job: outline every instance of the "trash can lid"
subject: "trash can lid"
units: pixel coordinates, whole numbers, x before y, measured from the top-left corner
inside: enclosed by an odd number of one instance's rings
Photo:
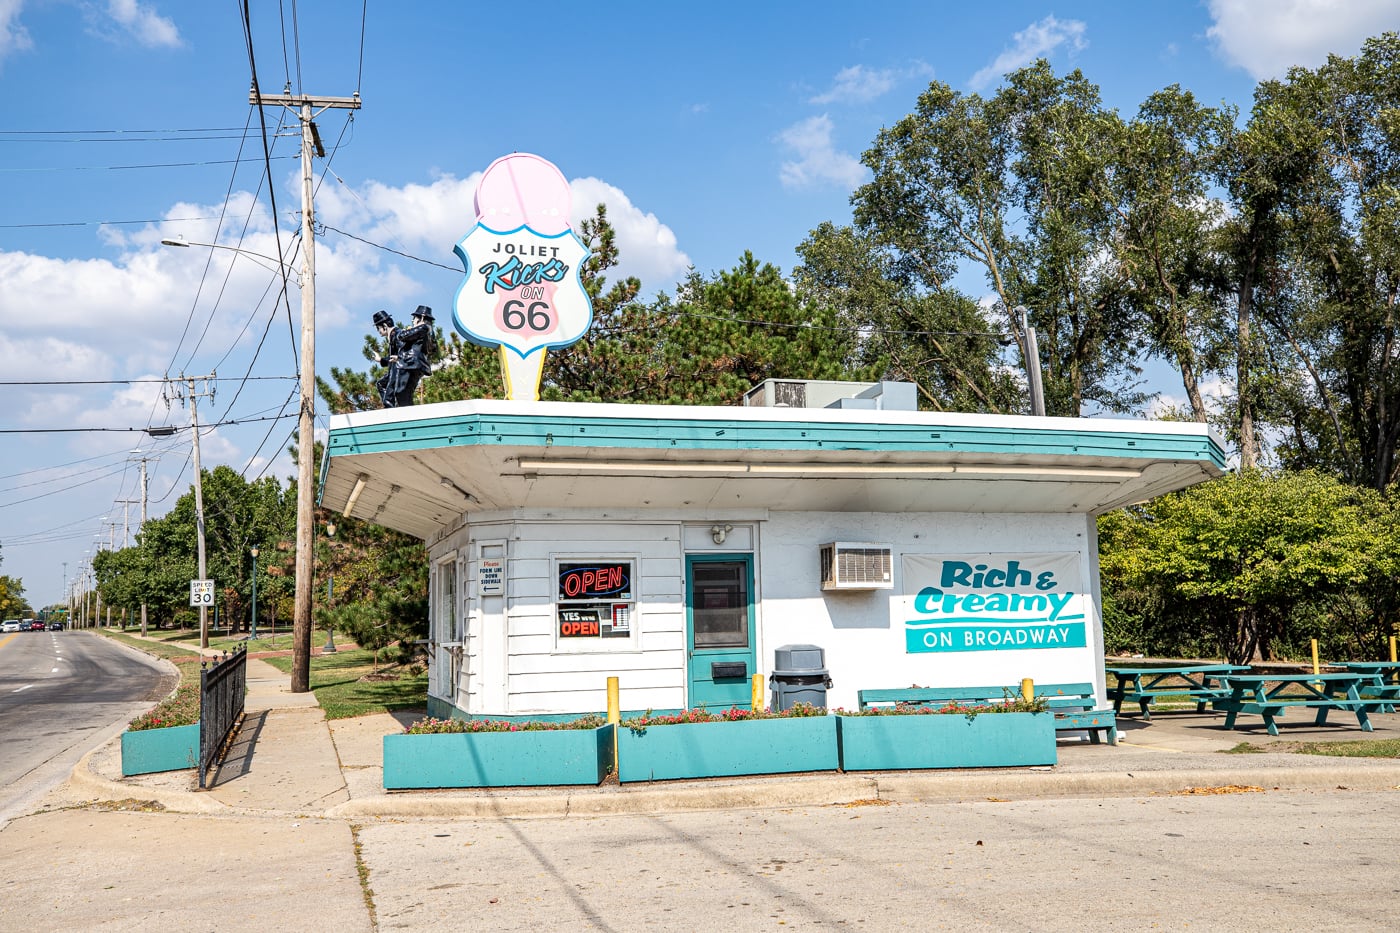
[[[824,649],[818,646],[807,644],[791,644],[775,648],[775,670],[791,671],[824,669]]]

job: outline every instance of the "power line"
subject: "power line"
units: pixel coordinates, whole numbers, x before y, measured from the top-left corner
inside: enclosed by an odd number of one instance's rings
[[[220,160],[166,163],[148,163],[125,165],[101,166],[51,166],[31,168],[0,168],[0,173],[41,173],[71,171],[118,171],[148,169],[164,169],[180,167],[197,167],[232,164],[256,161],[255,160]],[[295,155],[268,158],[285,159],[296,159]]]
[[[88,134],[105,135],[120,135],[132,133],[200,133],[233,132],[243,128],[234,127],[184,128],[109,129],[42,130],[16,130],[0,129],[0,136],[11,135],[21,136],[38,135],[84,135]]]
[[[40,434],[63,433],[147,433],[153,429],[132,427],[122,428],[100,427],[75,427],[71,428],[0,428],[0,434]],[[224,420],[199,425],[203,432],[217,427],[281,420],[295,415],[283,414],[274,416]],[[170,433],[188,430],[190,426],[169,426]]]
[[[199,222],[216,219],[211,217],[186,217],[182,218],[160,218],[136,220],[115,220],[35,223],[0,224],[0,229],[23,229],[46,228],[92,226],[108,226],[154,224],[188,222]]]
[[[89,380],[85,381],[71,380],[27,381],[0,381],[0,386],[64,386],[87,385],[131,385],[151,383],[162,384],[169,380],[162,378],[142,378],[123,380]],[[212,378],[208,381],[219,382],[272,381],[295,381],[298,377],[294,375],[289,376],[235,377]]]

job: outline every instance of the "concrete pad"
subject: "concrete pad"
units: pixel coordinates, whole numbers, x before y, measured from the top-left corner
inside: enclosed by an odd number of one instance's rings
[[[277,709],[248,713],[223,763],[211,775],[208,794],[229,807],[296,813],[317,813],[350,799],[323,711],[318,707],[305,708]]]
[[[49,931],[268,930],[331,929],[341,933],[370,933],[372,926],[359,881],[351,829],[344,823],[320,820],[233,819],[164,813],[93,810],[42,813],[12,821],[0,834],[4,870],[0,875],[0,929],[33,933]]]
[[[293,693],[290,688],[290,675],[257,658],[249,658],[246,663],[247,694],[245,700],[245,712],[250,713],[273,709],[318,707],[318,702],[313,691]]]

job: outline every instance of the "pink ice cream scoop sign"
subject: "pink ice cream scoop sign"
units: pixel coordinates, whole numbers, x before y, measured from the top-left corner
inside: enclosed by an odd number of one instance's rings
[[[590,252],[567,225],[572,201],[568,182],[554,165],[535,155],[516,153],[494,161],[484,173],[476,192],[477,223],[454,248],[467,271],[454,299],[454,325],[466,338],[482,345],[499,347],[510,398],[536,398],[545,349],[572,345],[585,334],[592,322],[591,302],[578,273]]]

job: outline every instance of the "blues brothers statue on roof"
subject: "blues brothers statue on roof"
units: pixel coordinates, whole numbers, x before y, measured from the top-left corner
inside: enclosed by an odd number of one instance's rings
[[[384,408],[403,407],[413,404],[414,393],[421,377],[431,371],[430,358],[434,349],[433,313],[430,307],[419,305],[411,316],[411,325],[404,328],[397,327],[388,311],[380,310],[373,317],[373,323],[387,344],[385,353],[376,361],[387,370],[376,382],[382,404]]]

